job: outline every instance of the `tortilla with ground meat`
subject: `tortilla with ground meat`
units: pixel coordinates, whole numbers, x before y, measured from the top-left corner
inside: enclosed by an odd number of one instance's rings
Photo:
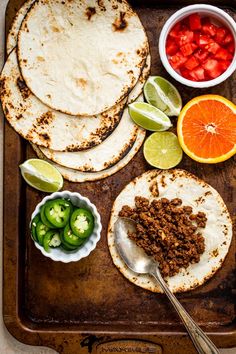
[[[218,192],[208,184],[187,171],[177,169],[164,171],[151,170],[138,177],[127,185],[115,200],[112,210],[108,231],[108,246],[114,263],[123,275],[131,282],[145,289],[155,292],[162,292],[152,276],[145,275],[138,275],[130,270],[124,263],[120,257],[116,249],[115,244],[114,225],[123,206],[128,204],[132,209],[135,205],[135,196],[146,197],[150,202],[154,199],[166,198],[168,199],[181,198],[183,205],[192,207],[193,213],[204,212],[207,218],[206,227],[201,231],[205,241],[205,251],[200,257],[199,263],[192,264],[187,268],[182,270],[177,274],[166,279],[166,280],[172,292],[183,292],[191,290],[203,284],[220,268],[228,252],[232,237],[232,222],[229,213],[225,204]]]

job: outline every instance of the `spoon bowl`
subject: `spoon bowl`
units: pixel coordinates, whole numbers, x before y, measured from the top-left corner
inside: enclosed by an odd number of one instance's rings
[[[142,248],[136,245],[134,241],[129,238],[128,232],[136,233],[136,222],[130,218],[120,217],[116,222],[114,227],[115,231],[115,243],[119,254],[131,270],[137,273],[142,274],[146,274],[151,273],[151,270],[158,265],[152,258],[148,256]]]

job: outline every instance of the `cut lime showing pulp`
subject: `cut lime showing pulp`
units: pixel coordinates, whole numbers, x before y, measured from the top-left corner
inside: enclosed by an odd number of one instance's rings
[[[183,153],[176,135],[170,132],[165,132],[161,133],[157,132],[148,137],[144,144],[144,156],[147,162],[151,165],[157,168],[162,169],[167,169],[172,168],[179,164],[182,159]]]
[[[180,95],[177,89],[167,80],[159,76],[150,76],[145,84],[144,89],[144,94],[146,99],[148,103],[158,108],[168,116],[178,116],[182,108],[182,100]]]
[[[172,125],[170,120],[167,116],[167,115],[155,107],[154,107],[149,104],[142,102],[135,102],[129,105],[129,113],[134,122],[143,128],[152,131],[164,131],[169,129]]]
[[[22,176],[27,183],[31,186],[41,191],[50,193],[58,191],[62,188],[63,184],[63,179],[59,171],[53,166],[49,163],[43,160],[37,159],[29,159],[19,166],[20,167]]]

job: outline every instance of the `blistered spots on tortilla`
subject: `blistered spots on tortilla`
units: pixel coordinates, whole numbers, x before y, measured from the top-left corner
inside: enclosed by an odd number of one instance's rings
[[[37,58],[37,61],[41,62],[45,62],[45,61],[44,57],[41,56],[37,56],[36,60]]]
[[[128,27],[128,23],[125,18],[126,14],[125,12],[120,11],[120,13],[119,17],[115,19],[114,23],[112,25],[114,31],[123,31]]]
[[[40,127],[42,127],[46,125],[50,125],[52,123],[53,119],[53,113],[50,111],[47,112],[43,114],[38,118],[36,119],[37,123],[38,125],[39,123]]]
[[[7,95],[6,84],[6,78],[4,77],[3,76],[0,80],[0,95],[3,96]]]
[[[164,189],[167,185],[165,181],[165,177],[163,174],[161,177],[161,185]]]
[[[60,30],[58,27],[54,26],[51,27],[51,28],[53,32],[57,33],[61,31]]]
[[[86,15],[88,20],[90,21],[91,17],[96,14],[96,9],[93,7],[88,7],[86,10],[85,15]]]
[[[219,253],[218,249],[214,249],[211,253],[211,257],[216,257],[220,254]]]
[[[50,141],[50,138],[48,134],[46,133],[43,133],[39,134],[40,138],[44,141]]]
[[[197,205],[204,203],[205,199],[203,196],[202,196],[198,197],[198,198],[193,201],[196,202]]]
[[[87,84],[87,80],[86,80],[82,78],[78,78],[77,80],[76,78],[76,82],[77,86],[79,86],[83,88],[84,89],[85,88]]]
[[[149,188],[150,191],[153,197],[159,197],[159,191],[157,181],[154,180],[151,184]]]
[[[23,118],[23,116],[24,115],[20,114],[16,116],[16,119],[19,120]]]
[[[97,0],[97,3],[101,11],[106,11],[106,7],[105,6],[103,0]]]
[[[204,196],[205,194],[205,196],[212,195],[212,192],[210,191],[206,191],[208,192],[205,192]]]
[[[27,86],[24,80],[19,77],[17,79],[17,85],[21,94],[23,98],[23,99],[27,99],[31,94],[31,92]]]

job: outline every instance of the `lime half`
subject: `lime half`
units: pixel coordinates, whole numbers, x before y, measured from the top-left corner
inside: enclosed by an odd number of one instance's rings
[[[29,159],[19,166],[20,167],[22,176],[27,183],[31,186],[41,191],[50,193],[58,191],[62,188],[63,184],[63,180],[62,176],[58,170],[53,166],[49,163],[43,160],[37,159]]]
[[[156,107],[169,116],[178,116],[182,108],[182,100],[180,95],[177,89],[167,80],[159,76],[150,76],[146,82],[144,88],[144,94],[146,99],[148,103]]]
[[[145,129],[152,131],[164,131],[169,129],[172,125],[170,120],[168,116],[161,111],[155,107],[150,105],[150,104],[142,102],[135,102],[129,105],[129,113],[134,122]]]
[[[176,135],[170,132],[165,132],[161,133],[157,132],[148,137],[144,144],[144,156],[147,162],[151,165],[157,168],[162,169],[168,169],[174,167],[179,164],[182,159],[183,153],[177,137]]]

